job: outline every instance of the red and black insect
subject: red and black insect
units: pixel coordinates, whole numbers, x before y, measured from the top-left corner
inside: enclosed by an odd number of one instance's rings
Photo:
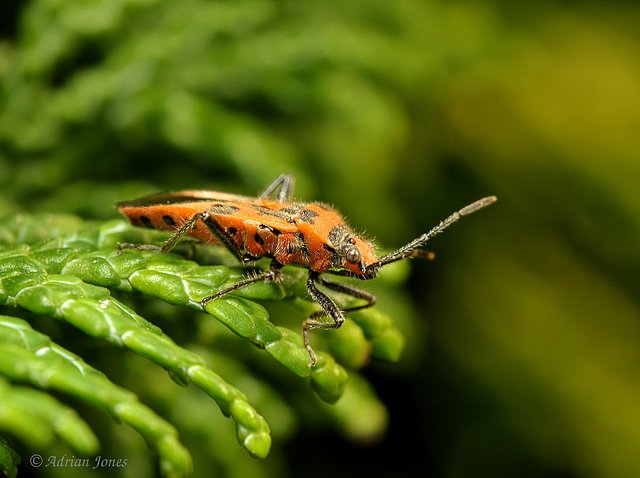
[[[244,264],[265,257],[272,258],[269,269],[253,277],[245,279],[202,300],[203,307],[210,301],[259,281],[274,281],[280,279],[283,266],[292,265],[308,269],[307,289],[310,295],[322,307],[302,323],[304,344],[314,366],[317,359],[309,343],[308,332],[313,328],[338,329],[345,320],[345,313],[370,307],[376,303],[376,296],[352,285],[329,280],[321,274],[328,274],[365,280],[374,279],[383,266],[404,259],[427,254],[422,248],[428,240],[461,218],[495,202],[495,195],[483,198],[457,211],[428,232],[395,251],[380,258],[375,256],[373,244],[351,231],[339,214],[325,204],[291,202],[294,180],[292,175],[282,174],[258,198],[201,190],[191,190],[149,196],[130,201],[120,202],[116,206],[135,226],[174,231],[173,235],[161,246],[138,244],[120,244],[120,250],[131,248],[164,252],[169,252],[186,234],[207,243],[223,245]],[[331,298],[317,288],[315,284],[366,301],[361,305],[340,309]],[[332,321],[319,320],[327,315]]]

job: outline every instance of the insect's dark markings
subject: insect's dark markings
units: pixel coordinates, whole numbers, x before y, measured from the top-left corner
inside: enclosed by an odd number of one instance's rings
[[[321,203],[314,203],[314,205],[326,211],[332,211],[332,208],[330,207],[325,204]]]
[[[238,231],[237,230],[235,227],[229,227],[227,230],[227,231],[230,235],[234,235],[237,234]]]
[[[299,234],[296,234],[296,238],[299,244],[299,246],[298,246],[300,250],[304,256],[308,257],[310,256],[310,252],[307,244],[305,236],[301,233],[297,233]]]
[[[281,232],[281,231],[276,228],[269,226],[265,224],[260,224],[259,227],[260,229],[269,231],[271,233],[276,236],[282,233]]]
[[[332,247],[325,243],[326,244],[323,244],[324,249],[331,253],[331,254],[335,254],[336,252],[336,250]]]
[[[240,210],[238,207],[230,205],[224,204],[214,204],[208,209],[212,214],[227,215],[231,215],[235,213]]]
[[[264,206],[257,204],[251,204],[250,207],[256,210],[261,214],[267,214],[272,210],[270,210]]]
[[[256,210],[262,215],[266,215],[274,217],[281,219],[290,223],[295,223],[295,215],[293,215],[287,210],[282,209],[280,210],[274,210],[258,204],[254,204],[250,206]]]
[[[316,212],[310,209],[304,209],[298,213],[297,218],[301,220],[310,224],[314,224],[314,218],[320,215]]]
[[[297,254],[295,253],[301,252],[304,256],[308,258],[310,256],[310,252],[307,244],[306,239],[302,233],[297,233],[295,237],[295,241],[289,243],[287,249],[287,254],[292,255]]]
[[[141,215],[139,218],[140,221],[143,226],[144,227],[153,229],[154,227],[151,220],[146,216],[145,215]]]
[[[287,215],[296,216],[300,211],[303,207],[304,206],[300,206],[296,207],[286,207],[279,210],[279,212],[280,212]]]
[[[336,247],[339,247],[342,243],[344,238],[349,232],[347,227],[342,224],[338,224],[329,231],[328,236],[329,241]]]
[[[258,244],[263,245],[264,245],[264,241],[262,237],[256,232],[254,236],[254,239]]]
[[[233,239],[229,237],[227,231],[223,228],[212,214],[205,213],[205,215],[202,220],[210,231],[216,236],[219,241],[241,261],[245,262],[245,256],[240,248]]]
[[[173,226],[175,225],[175,221],[171,216],[167,215],[163,215],[162,218],[165,223],[169,226]]]

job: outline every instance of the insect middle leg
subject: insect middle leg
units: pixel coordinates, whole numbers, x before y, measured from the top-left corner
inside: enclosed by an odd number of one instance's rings
[[[215,294],[205,297],[201,302],[203,308],[205,308],[206,304],[211,301],[221,297],[229,293],[261,281],[270,282],[279,280],[281,276],[281,269],[283,266],[274,259],[271,263],[269,270],[263,272],[255,276],[240,281],[227,288],[220,291]]]
[[[307,282],[307,289],[312,297],[322,308],[322,310],[315,312],[304,321],[302,325],[303,331],[303,341],[311,360],[310,366],[314,366],[316,362],[316,357],[309,343],[309,339],[308,335],[310,330],[318,328],[325,329],[336,329],[341,327],[345,319],[344,313],[352,311],[359,310],[373,306],[376,302],[376,296],[367,291],[348,284],[330,281],[322,277],[317,272],[310,272]],[[357,306],[346,308],[342,310],[336,305],[334,301],[316,287],[314,281],[332,290],[361,299],[365,299],[367,303]],[[333,322],[322,321],[317,319],[324,316],[328,316]]]

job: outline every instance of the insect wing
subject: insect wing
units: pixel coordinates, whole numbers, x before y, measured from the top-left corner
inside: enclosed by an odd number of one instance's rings
[[[171,193],[157,194],[115,204],[117,210],[126,215],[132,224],[136,226],[164,230],[175,230],[196,214],[205,212],[209,213],[209,225],[213,225],[218,234],[225,234],[241,249],[247,248],[254,256],[260,256],[268,250],[274,251],[277,246],[274,242],[280,233],[296,234],[297,228],[276,210],[283,206],[278,203],[243,196],[204,190],[188,190]],[[187,234],[210,244],[220,244],[218,237],[202,221],[197,221]],[[266,241],[271,242],[272,246],[266,248],[262,247]]]
[[[200,202],[204,204],[214,202],[253,202],[257,199],[244,196],[214,191],[200,190],[186,190],[182,191],[154,194],[131,200],[116,203],[116,208],[120,211],[127,207],[147,207],[161,205],[172,205],[184,203],[195,203]]]
[[[173,231],[179,228],[190,218],[199,213],[207,210],[213,203],[203,201],[189,202],[177,202],[174,204],[156,204],[142,205],[146,203],[136,200],[117,204],[117,210],[124,214],[134,226],[143,227],[161,230]],[[219,244],[217,239],[199,220],[189,232],[189,235],[208,243]]]

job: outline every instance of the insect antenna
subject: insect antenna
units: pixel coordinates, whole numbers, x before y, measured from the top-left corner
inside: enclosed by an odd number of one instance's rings
[[[423,255],[423,251],[420,250],[427,242],[431,238],[444,230],[464,216],[471,214],[492,204],[497,200],[496,196],[488,196],[472,203],[452,214],[428,232],[417,238],[394,252],[386,255],[381,258],[367,267],[368,274],[374,275],[382,266],[407,258],[419,255]]]

